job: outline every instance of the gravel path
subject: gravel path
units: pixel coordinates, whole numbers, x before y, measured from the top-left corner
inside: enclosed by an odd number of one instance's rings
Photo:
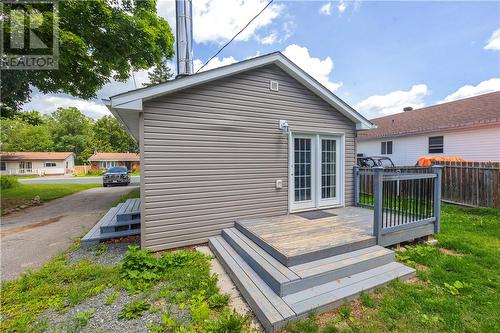
[[[93,315],[85,326],[76,331],[81,332],[130,332],[145,333],[149,332],[147,323],[159,325],[161,322],[160,312],[152,313],[149,311],[144,312],[139,318],[129,320],[119,319],[119,315],[125,305],[137,299],[139,296],[135,295],[131,296],[125,291],[120,292],[119,296],[109,305],[105,304],[111,294],[115,292],[112,288],[108,288],[98,295],[72,308],[65,312],[58,312],[54,310],[48,311],[39,318],[48,321],[48,328],[46,332],[68,331],[75,326],[75,315],[88,311],[93,311]]]
[[[125,256],[128,246],[133,245],[139,245],[139,242],[134,242],[130,243],[120,243],[102,244],[95,246],[86,248],[80,247],[70,252],[68,255],[70,262],[76,262],[82,259],[89,259],[93,262],[97,264],[104,265],[114,265],[119,263]]]

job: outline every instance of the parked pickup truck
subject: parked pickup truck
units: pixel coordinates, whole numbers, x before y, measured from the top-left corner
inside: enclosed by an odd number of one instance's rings
[[[107,187],[109,185],[123,185],[127,186],[131,182],[128,169],[125,167],[111,167],[104,173],[103,178],[103,187]]]

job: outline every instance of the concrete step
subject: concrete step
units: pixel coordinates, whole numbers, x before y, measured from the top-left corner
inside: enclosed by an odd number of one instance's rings
[[[332,281],[387,264],[394,261],[394,252],[379,246],[373,246],[350,252],[298,265],[287,267],[278,261],[242,233],[234,228],[223,230],[222,236],[248,264],[271,288],[278,295],[283,296],[303,290],[314,286]]]
[[[376,245],[376,241],[375,237],[367,235],[362,237],[356,237],[355,239],[347,240],[334,246],[329,247],[310,252],[301,253],[301,254],[287,256],[260,238],[250,230],[245,227],[244,221],[235,223],[235,228],[242,233],[284,265],[288,267],[305,263],[346,253],[370,247]]]
[[[221,236],[209,238],[209,246],[233,280],[237,287],[260,321],[267,332],[275,332],[284,327],[288,322],[304,318],[311,312],[320,313],[336,307],[354,298],[364,291],[369,291],[385,284],[396,278],[406,279],[414,276],[415,270],[395,262],[388,263],[374,268],[326,283],[316,285],[298,292],[281,297],[277,294],[232,246]]]

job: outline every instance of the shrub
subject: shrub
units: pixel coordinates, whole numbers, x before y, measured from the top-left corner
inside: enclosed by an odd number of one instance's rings
[[[1,176],[0,179],[0,188],[3,189],[7,189],[15,187],[19,185],[19,183],[16,177],[14,176]]]
[[[137,300],[130,303],[126,304],[120,313],[119,316],[120,319],[125,319],[129,320],[142,316],[142,313],[150,308],[150,304],[143,300]]]
[[[105,170],[100,170],[102,169],[97,170],[89,169],[86,174],[88,176],[100,176],[104,174],[105,172]]]

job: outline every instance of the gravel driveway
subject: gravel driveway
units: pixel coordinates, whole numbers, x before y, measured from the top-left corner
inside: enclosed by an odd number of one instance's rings
[[[1,218],[1,280],[9,280],[17,277],[27,269],[39,267],[59,252],[68,248],[76,237],[80,237],[93,226],[120,196],[132,190],[133,186],[121,187],[94,188],[49,202],[39,207],[33,207]]]

